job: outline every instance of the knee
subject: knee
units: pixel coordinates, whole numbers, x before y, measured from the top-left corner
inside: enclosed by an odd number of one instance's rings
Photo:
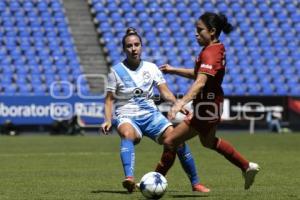
[[[167,138],[164,138],[162,142],[166,149],[168,149],[174,151],[176,149],[176,145],[175,144],[171,138],[165,137]]]
[[[139,138],[135,136],[135,134],[131,131],[122,131],[124,132],[120,133],[120,137],[124,139],[133,140],[131,141],[138,142],[139,140]]]
[[[164,135],[163,133],[159,139],[158,137],[158,143],[164,145],[165,149],[170,149],[168,150],[175,151],[176,149],[178,144],[176,144],[175,139],[171,136],[173,136],[172,131],[173,131],[173,127],[170,126],[164,133]]]
[[[124,132],[120,133],[120,136],[125,139],[131,139],[133,134],[132,133],[131,131],[122,131]]]

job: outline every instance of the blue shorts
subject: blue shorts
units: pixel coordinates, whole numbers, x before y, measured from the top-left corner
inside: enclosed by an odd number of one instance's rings
[[[117,117],[117,127],[124,123],[129,123],[133,126],[137,133],[140,138],[144,137],[142,136],[146,136],[148,137],[156,142],[158,142],[157,140],[167,128],[167,127],[172,126],[172,124],[162,113],[158,111],[155,111],[148,114],[141,116],[137,117],[125,117],[123,116]]]

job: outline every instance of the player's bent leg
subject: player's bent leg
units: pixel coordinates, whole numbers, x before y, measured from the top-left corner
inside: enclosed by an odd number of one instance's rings
[[[136,143],[138,143],[140,141],[141,137],[137,131],[131,123],[127,122],[125,122],[118,126],[118,133],[121,138],[123,138],[131,140],[135,142]]]
[[[200,133],[199,136],[202,144],[206,147],[212,149],[216,151],[222,155],[229,161],[233,164],[240,168],[242,171],[244,179],[245,177],[245,182],[244,187],[245,189],[249,189],[254,182],[256,174],[258,173],[260,168],[258,164],[250,162],[243,157],[229,142],[223,139],[215,137],[215,130],[216,129],[212,128],[210,133]]]
[[[199,133],[196,132],[192,129],[185,122],[181,122],[173,131],[170,132],[168,131],[159,138],[159,141],[163,143],[168,151],[174,151],[176,148],[176,152],[180,160],[182,166],[185,171],[190,179],[192,185],[192,189],[193,191],[202,192],[209,192],[210,190],[200,183],[197,173],[195,165],[194,160],[191,153],[189,148],[186,144],[182,144],[184,141],[189,139],[193,137]]]
[[[165,146],[164,145],[164,149],[160,160],[156,167],[155,171],[160,173],[165,176],[169,170],[172,166],[176,158],[176,151],[170,149]],[[172,130],[173,132],[173,127],[171,126],[169,126],[160,137],[158,140],[159,144],[162,137],[163,138],[165,134],[169,134]]]
[[[156,167],[155,171],[160,173],[165,176],[174,163],[174,162],[176,158],[176,152],[172,150],[166,148],[165,147],[160,160]]]
[[[206,147],[214,150],[225,157],[230,162],[238,167],[243,171],[247,169],[249,165],[249,161],[244,158],[229,142],[223,139],[215,137],[216,129],[215,127],[211,127],[210,130],[209,129],[207,133],[201,133],[199,134],[200,140],[204,147]]]
[[[120,155],[122,163],[125,176],[125,180],[122,183],[123,187],[126,188],[129,193],[133,192],[135,189],[134,175],[135,155],[134,142],[137,142],[139,139],[134,128],[133,127],[130,123],[122,123],[118,128],[118,132],[121,138],[120,151]]]
[[[187,125],[185,121],[182,122],[174,128],[174,130],[170,132],[166,132],[163,136],[158,139],[159,143],[165,144],[163,145],[167,147],[166,148],[174,150],[181,144],[190,139],[198,134],[197,132],[191,130],[188,124]]]
[[[196,170],[192,170],[193,166],[190,166],[187,162],[193,162],[193,159],[185,159],[184,156],[190,154],[188,155],[192,155],[187,152],[184,151],[187,149],[189,150],[190,149],[185,147],[187,146],[182,146],[181,148],[177,149],[177,143],[176,146],[172,144],[168,146],[164,144],[164,151],[162,155],[161,159],[156,168],[156,171],[162,174],[162,175],[166,175],[169,169],[170,169],[174,162],[177,154],[182,164],[184,161],[185,166],[183,166],[184,170],[189,169],[189,173]],[[170,136],[173,136],[174,132],[174,128],[170,125],[158,139],[158,141],[160,144],[165,142]],[[199,178],[194,176],[193,176],[195,180]],[[184,160],[187,160],[186,163]],[[195,174],[194,171],[193,174]]]

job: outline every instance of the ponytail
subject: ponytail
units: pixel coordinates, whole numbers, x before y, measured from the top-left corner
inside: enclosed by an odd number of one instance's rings
[[[229,34],[233,29],[233,28],[232,24],[228,23],[227,17],[223,14],[220,14],[218,15],[222,23],[222,30],[225,34]]]
[[[210,31],[213,28],[217,29],[216,30],[216,37],[220,37],[219,36],[222,30],[225,34],[226,34],[230,33],[233,29],[233,26],[229,23],[228,22],[227,18],[225,15],[221,14],[217,15],[219,14],[208,12],[205,13],[198,18],[203,21],[203,22]]]

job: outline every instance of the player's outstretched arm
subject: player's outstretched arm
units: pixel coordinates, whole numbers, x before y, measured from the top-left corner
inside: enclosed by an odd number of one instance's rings
[[[170,91],[166,83],[164,83],[159,85],[158,84],[158,89],[164,100],[172,103],[173,105],[176,101],[176,99],[172,92]]]
[[[185,77],[191,79],[195,79],[195,76],[194,69],[178,68],[172,66],[168,64],[163,64],[165,65],[160,66],[160,70],[164,73],[174,74]]]
[[[164,83],[159,85],[158,84],[158,88],[160,92],[160,93],[165,101],[171,102],[173,104],[177,103],[176,102],[176,98],[173,94],[169,89],[167,86],[168,85]],[[181,113],[186,115],[190,112],[188,110],[182,107],[180,110]]]
[[[111,92],[107,92],[107,94],[105,100],[105,120],[103,124],[101,126],[101,131],[105,134],[107,135],[112,126],[112,110],[114,97],[113,99],[113,93]]]
[[[176,115],[185,105],[196,97],[196,96],[202,89],[205,85],[207,80],[207,75],[199,73],[196,80],[190,88],[185,96],[181,99],[176,102],[172,107],[168,114],[168,118],[170,119],[174,119]]]

